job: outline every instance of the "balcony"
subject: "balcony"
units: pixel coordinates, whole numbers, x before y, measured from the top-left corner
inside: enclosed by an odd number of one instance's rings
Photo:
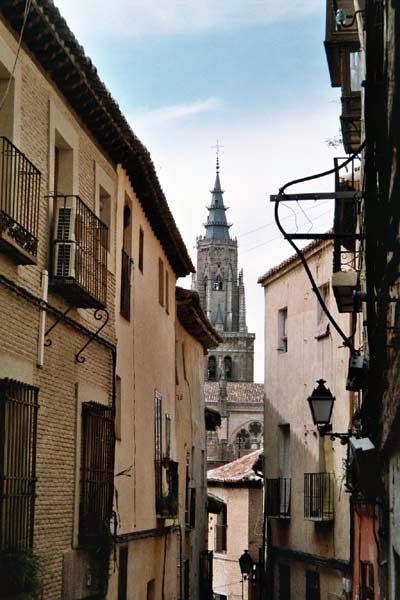
[[[358,204],[356,199],[343,198],[337,197],[335,201],[334,228],[335,234],[345,236],[334,240],[332,286],[339,312],[344,313],[352,313],[354,309],[354,293],[359,287],[359,252],[356,244],[358,227]],[[357,164],[357,158],[350,163],[348,172],[343,177],[336,173],[335,192],[360,192],[360,170]],[[336,168],[343,159],[335,158],[334,163]],[[361,306],[355,306],[358,311]]]
[[[52,288],[61,294],[74,306],[84,308],[102,308],[106,307],[107,285],[107,250],[108,228],[86,205],[78,196],[59,196],[54,196],[54,208],[55,220],[53,244]]]
[[[291,480],[287,478],[266,479],[266,508],[267,516],[280,519],[290,519],[290,504],[291,484]]]
[[[356,152],[360,146],[361,142],[361,92],[352,92],[347,95],[342,96],[342,113],[340,117],[343,144],[346,154],[352,154]]]
[[[304,519],[316,522],[329,522],[334,520],[334,473],[322,473],[308,473],[304,474]]]
[[[37,255],[41,174],[35,166],[5,137],[0,137],[0,248],[14,259],[17,264],[35,264]]]
[[[178,490],[179,486],[178,469],[179,463],[167,458],[162,461],[162,470],[167,472],[165,473],[166,477],[168,490],[166,494],[158,493],[156,500],[156,511],[158,516],[164,518],[173,518],[177,516],[178,510]],[[161,470],[161,480],[163,479]],[[157,471],[157,463],[156,465],[156,473]]]
[[[324,44],[325,48],[332,86],[339,87],[342,85],[342,62],[345,52],[357,51],[360,47],[360,44],[356,19],[351,27],[341,27],[336,24],[336,11],[341,9],[345,10],[348,17],[353,17],[355,10],[353,0],[327,0],[326,7],[326,32]]]

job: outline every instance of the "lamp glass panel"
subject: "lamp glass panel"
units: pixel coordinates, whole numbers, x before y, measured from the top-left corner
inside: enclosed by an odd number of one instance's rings
[[[333,399],[316,399],[312,398],[310,402],[312,409],[313,417],[315,424],[319,424],[324,425],[329,423],[331,416],[332,409],[333,403]]]

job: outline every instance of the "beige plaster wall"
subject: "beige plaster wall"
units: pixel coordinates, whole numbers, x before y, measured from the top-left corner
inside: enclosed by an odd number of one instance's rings
[[[324,557],[349,560],[349,497],[343,486],[343,461],[346,456],[346,447],[335,441],[325,440],[326,451],[313,423],[307,399],[316,385],[316,380],[323,377],[336,398],[332,421],[333,431],[347,431],[350,419],[351,403],[350,395],[345,389],[349,352],[341,347],[342,341],[330,325],[329,335],[317,340],[317,301],[303,268],[297,263],[279,272],[265,288],[265,388],[266,392],[264,441],[266,460],[266,478],[283,476],[280,452],[279,425],[290,424],[291,519],[285,522],[270,518],[273,546],[288,548]],[[328,456],[335,474],[334,504],[335,519],[333,524],[318,524],[304,519],[304,473],[320,472],[331,469],[324,459]],[[331,244],[327,243],[306,259],[319,286],[330,282],[332,271],[332,257]],[[285,307],[288,311],[287,324],[288,352],[278,351],[278,311]],[[349,332],[349,315],[338,315],[333,293],[330,287],[328,305],[329,309],[344,331]],[[341,574],[337,572],[331,575],[330,591],[337,593],[341,588]],[[295,579],[304,575],[304,565],[297,577],[295,569],[292,576],[293,589],[301,589]],[[325,575],[321,570],[321,587]]]

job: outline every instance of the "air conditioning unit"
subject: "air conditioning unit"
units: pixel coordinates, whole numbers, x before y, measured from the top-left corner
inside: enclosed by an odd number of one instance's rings
[[[77,200],[73,197],[55,197],[55,223],[53,239],[54,241],[53,266],[53,277],[56,279],[75,278],[75,266],[76,236]]]
[[[54,208],[55,216],[54,241],[59,242],[75,242],[76,216],[77,201],[75,197],[69,197],[63,196],[54,198],[55,203]]]

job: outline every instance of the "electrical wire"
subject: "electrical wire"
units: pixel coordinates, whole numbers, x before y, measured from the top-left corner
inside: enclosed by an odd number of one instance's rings
[[[22,43],[23,35],[28,15],[30,10],[31,0],[26,0],[26,3],[24,11],[23,20],[20,33],[17,50],[13,67],[2,99],[0,102],[0,112],[4,106],[6,100],[8,95],[15,72],[17,64]]]
[[[351,354],[358,354],[352,342],[353,332],[349,337],[345,334],[330,312],[325,303],[302,251],[293,241],[288,233],[284,229],[279,218],[279,206],[282,200],[277,200],[275,204],[275,220],[278,228],[283,236],[293,248],[301,261],[312,286],[312,289],[316,295],[322,309],[332,325],[342,339],[344,346],[350,349]],[[306,182],[324,177],[328,175],[336,173],[354,160],[358,156],[365,146],[365,140],[356,152],[350,156],[347,160],[332,169],[316,174],[288,182],[280,188],[279,195],[283,196],[283,201],[285,196],[284,191],[293,185]]]
[[[281,235],[272,238],[255,246],[245,249],[240,254],[244,254],[258,248],[262,246],[267,245],[273,242],[281,239]],[[318,220],[318,219],[331,213],[333,211],[330,209],[327,211],[325,211],[319,215],[316,216],[314,220]]]

